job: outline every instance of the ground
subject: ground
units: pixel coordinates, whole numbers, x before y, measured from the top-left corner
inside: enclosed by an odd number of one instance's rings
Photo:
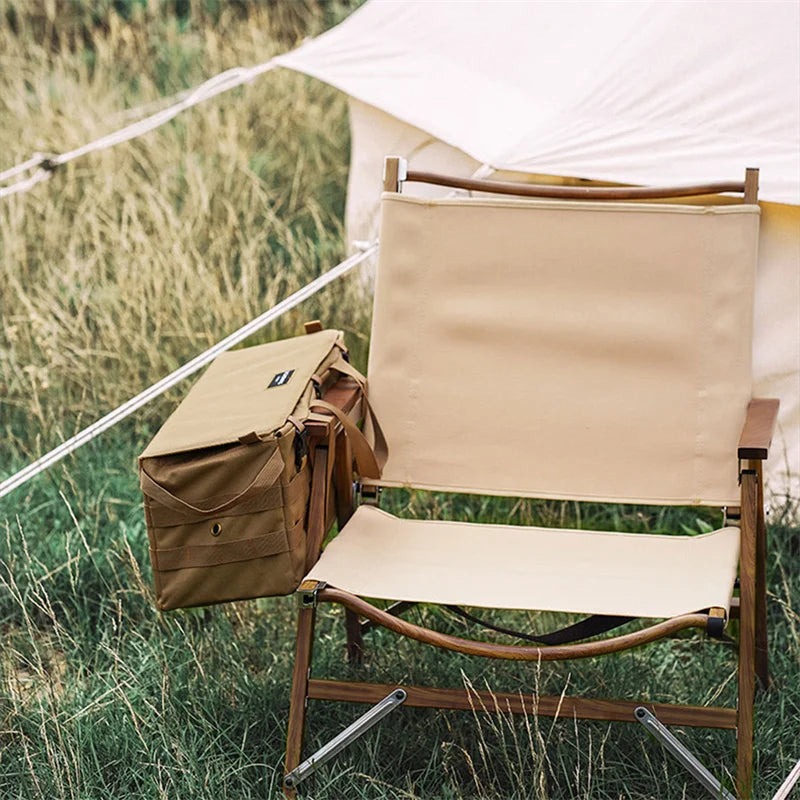
[[[332,89],[281,70],[186,113],[155,133],[71,165],[29,193],[0,201],[0,419],[5,443],[0,477],[5,477],[238,327],[344,256],[342,221],[349,148],[346,104]],[[167,614],[155,611],[135,458],[188,386],[182,385],[0,502],[0,798],[260,798],[276,796],[280,785],[292,655],[295,601],[284,597]],[[43,5],[0,1],[0,171],[39,151],[67,151],[134,118],[131,109],[172,96],[231,66],[257,64],[336,21],[348,6],[311,0],[268,4],[196,2],[83,4],[64,0]],[[702,794],[639,726],[402,709],[314,777],[306,796],[316,798],[700,798]],[[708,704],[734,703],[735,679],[732,646],[696,633],[618,656],[559,665],[513,666],[445,655],[379,631],[369,634],[366,665],[346,666],[342,614],[323,613],[314,664],[319,675],[546,693],[574,692]],[[774,688],[758,696],[756,710],[756,798],[770,797],[800,753],[800,534],[789,507],[770,515],[769,611]],[[678,532],[719,523],[713,511],[647,509],[395,493],[386,506],[405,515]],[[254,338],[253,343],[300,332],[307,318],[345,329],[357,363],[363,367],[368,347],[369,306],[360,281],[348,277]],[[676,732],[718,776],[731,775],[736,745],[730,733],[685,729]],[[311,705],[307,748],[323,743],[363,710],[356,706]],[[452,632],[467,632],[461,620],[426,607],[409,616]],[[554,623],[548,615],[503,620],[541,629]]]

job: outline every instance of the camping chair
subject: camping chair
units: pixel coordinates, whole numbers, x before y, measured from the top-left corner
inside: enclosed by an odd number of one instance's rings
[[[475,704],[467,690],[311,679],[310,668],[316,607],[324,601],[345,606],[349,654],[356,659],[362,649],[360,620],[442,649],[492,658],[542,662],[617,653],[694,626],[720,637],[731,618],[739,618],[738,707],[730,708],[539,696],[534,707],[519,695],[476,691],[483,709],[614,721],[648,721],[737,731],[737,796],[751,798],[754,676],[768,683],[762,462],[767,456],[779,402],[751,398],[751,330],[759,216],[756,170],[747,170],[745,181],[668,189],[531,186],[408,172],[402,159],[388,158],[386,167],[368,377],[369,399],[389,445],[381,479],[356,483],[359,504],[353,509],[353,461],[344,432],[360,414],[349,377],[324,394],[335,416],[320,411],[310,423],[314,460],[308,541],[308,575],[302,585],[287,744],[285,793],[291,798],[306,766],[299,768],[307,699],[378,703],[362,725],[367,726],[397,705],[470,710]],[[721,507],[721,529],[702,535],[655,535],[400,519],[377,508],[382,487],[561,500]],[[568,643],[517,646],[469,640],[424,628],[400,618],[403,610],[413,603],[579,613],[593,616],[549,640]],[[404,179],[479,191],[482,195],[422,201],[399,193]],[[743,192],[744,204],[708,205],[645,203],[646,199]],[[631,617],[654,620],[648,627],[598,640],[595,635]],[[335,515],[341,530],[319,555]],[[381,610],[364,598],[399,601],[399,606]],[[486,196],[489,192],[549,199]]]

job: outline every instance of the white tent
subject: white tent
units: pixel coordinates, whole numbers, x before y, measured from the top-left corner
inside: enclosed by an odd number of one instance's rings
[[[582,180],[637,184],[672,184],[741,179],[747,165],[761,168],[762,226],[754,353],[756,394],[781,397],[780,427],[770,467],[772,491],[798,493],[796,477],[800,470],[800,2],[669,2],[654,0],[635,2],[468,2],[397,2],[370,0],[339,26],[277,60],[281,65],[306,73],[339,88],[351,98],[352,154],[347,213],[348,232],[353,239],[371,238],[376,232],[383,155],[406,155],[413,168],[468,175],[480,170],[539,180]],[[416,185],[414,193],[433,194],[437,188]]]

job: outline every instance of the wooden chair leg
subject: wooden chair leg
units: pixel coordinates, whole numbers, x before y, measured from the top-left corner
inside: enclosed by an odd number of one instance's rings
[[[351,447],[347,436],[342,432],[337,437],[335,448],[334,473],[334,484],[338,527],[341,530],[353,514],[354,508],[352,463],[353,459]],[[358,615],[346,608],[345,617],[347,644],[346,651],[347,659],[350,664],[362,664],[364,647]]]
[[[756,560],[755,608],[756,619],[755,624],[755,670],[763,689],[768,689],[770,681],[768,655],[767,606],[766,579],[766,526],[764,514],[763,477],[763,461],[750,461],[750,467],[756,470],[758,481],[757,505]]]
[[[302,608],[299,612],[294,666],[289,715],[285,764],[285,775],[300,764],[305,721],[308,683],[313,646],[313,634],[316,608]],[[284,797],[288,800],[294,800],[296,793],[295,788],[284,788]]]
[[[361,627],[361,621],[359,615],[349,609],[345,609],[345,614],[347,641],[347,655],[348,663],[357,665],[363,662],[364,648]]]
[[[756,543],[758,523],[757,503],[758,499],[758,479],[755,470],[744,470],[742,476],[741,540],[740,565],[740,599],[737,734],[737,800],[752,800],[753,766],[753,713],[755,682],[756,575]]]

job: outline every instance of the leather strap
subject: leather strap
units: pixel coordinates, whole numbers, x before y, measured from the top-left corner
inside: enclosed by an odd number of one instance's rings
[[[203,516],[215,515],[231,507],[252,493],[260,491],[273,485],[284,471],[284,463],[278,446],[261,468],[247,487],[240,492],[219,505],[209,508],[198,507],[180,498],[156,482],[146,471],[142,463],[140,471],[140,484],[143,492],[153,499],[165,506],[174,510],[187,510]]]
[[[367,380],[363,374],[359,371],[349,362],[344,359],[343,355],[340,355],[338,359],[331,364],[330,368],[350,377],[356,381],[366,394]]]
[[[375,452],[367,439],[362,432],[343,411],[334,405],[322,400],[315,400],[310,403],[310,408],[321,408],[332,414],[342,425],[350,441],[357,467],[360,476],[375,479],[380,478],[381,466],[378,462]]]
[[[381,428],[377,418],[368,398],[368,382],[364,375],[341,355],[329,368],[353,378],[362,390],[362,399],[364,403],[365,411],[364,433],[374,452],[377,463],[382,470],[388,458],[388,447],[384,433]],[[372,477],[363,473],[362,477]]]

